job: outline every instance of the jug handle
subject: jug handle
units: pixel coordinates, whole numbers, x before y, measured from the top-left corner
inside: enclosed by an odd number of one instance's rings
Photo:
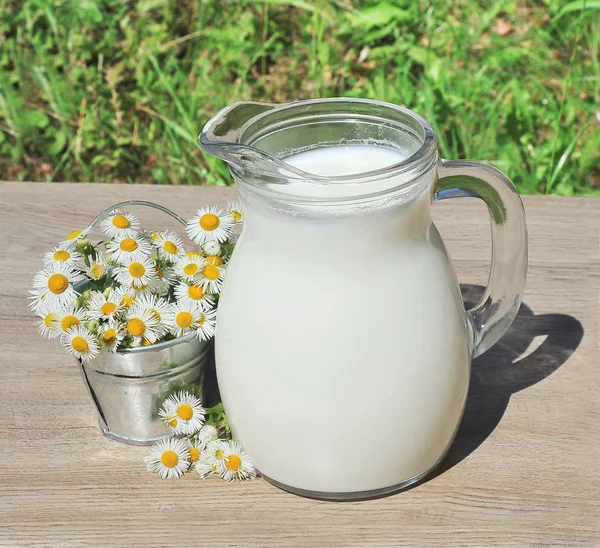
[[[438,166],[438,178],[434,201],[458,197],[477,197],[486,203],[491,218],[492,252],[491,267],[487,287],[479,303],[467,313],[473,336],[473,357],[482,354],[497,342],[505,333],[514,319],[520,307],[525,286],[528,256],[527,231],[524,209],[519,195],[509,178],[496,168],[486,164],[467,160],[461,161],[441,160]]]

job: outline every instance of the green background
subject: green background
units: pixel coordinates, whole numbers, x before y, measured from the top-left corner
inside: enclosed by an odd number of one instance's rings
[[[406,105],[429,119],[440,135],[441,154],[449,159],[468,158],[490,162],[507,173],[524,193],[600,195],[600,0],[562,2],[555,0],[495,2],[460,0],[430,2],[405,0],[257,1],[171,0],[0,0],[0,179],[13,180],[225,185],[232,182],[224,165],[200,151],[195,138],[208,118],[230,102],[246,99],[279,102],[302,98],[336,96],[367,97]]]

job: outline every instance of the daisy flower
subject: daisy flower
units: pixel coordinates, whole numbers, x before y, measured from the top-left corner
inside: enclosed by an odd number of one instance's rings
[[[63,244],[56,247],[51,251],[47,252],[44,257],[44,262],[45,266],[50,266],[58,263],[67,265],[73,268],[76,268],[80,265],[82,258],[81,254],[77,251],[73,249],[68,245]]]
[[[153,293],[159,296],[164,296],[168,293],[171,286],[172,281],[173,277],[173,270],[169,268],[159,266],[158,264],[154,266],[157,276],[157,280],[151,285],[151,289]]]
[[[72,231],[67,235],[65,240],[61,243],[59,247],[72,248],[77,245],[78,241],[85,239],[91,230],[88,226],[86,229],[76,229]]]
[[[206,444],[194,436],[187,439],[188,450],[190,455],[189,459],[190,461],[190,467],[193,467],[200,460],[202,453],[206,448]]]
[[[148,256],[152,253],[152,247],[150,243],[137,234],[134,233],[125,237],[117,238],[107,243],[107,249],[112,255],[113,260],[121,264],[136,259],[136,258]]]
[[[34,289],[30,291],[34,300],[31,305],[34,310],[38,308],[42,303],[51,308],[55,309],[70,305],[79,294],[73,289],[73,283],[83,279],[82,275],[68,265],[63,263],[56,263],[35,274],[33,282]]]
[[[196,244],[201,245],[208,241],[226,242],[233,233],[233,218],[217,206],[209,206],[211,207],[198,209],[195,216],[187,223],[186,230],[188,235]]]
[[[110,262],[103,253],[97,251],[95,260],[90,257],[90,265],[85,267],[85,272],[87,276],[91,279],[96,280],[100,280],[109,273]]]
[[[133,237],[136,233],[139,226],[139,221],[133,214],[120,212],[119,210],[114,210],[101,221],[101,227],[104,233],[110,238],[122,238]]]
[[[158,249],[159,255],[163,258],[171,261],[175,261],[179,257],[185,254],[183,247],[183,243],[179,237],[175,232],[162,232],[156,234],[155,238],[153,234],[152,244]]]
[[[184,335],[196,329],[203,313],[199,306],[195,302],[185,301],[178,301],[170,305],[170,312],[168,316],[165,320],[169,330],[174,336],[179,337]]]
[[[134,305],[136,300],[136,296],[134,291],[129,287],[121,286],[114,290],[114,296],[109,297],[115,300],[115,302],[118,302],[120,307],[127,309]]]
[[[208,309],[204,310],[201,310],[200,316],[195,323],[195,327],[198,338],[202,341],[211,339],[215,335],[216,325],[216,311],[213,309]]]
[[[205,424],[198,433],[196,437],[199,443],[206,445],[212,441],[218,438],[218,434],[217,430],[213,425],[209,424]]]
[[[37,311],[37,315],[39,316],[40,320],[38,324],[38,331],[40,335],[49,339],[57,338],[61,334],[52,328],[57,321],[58,313],[56,310],[50,308],[45,305],[41,305]]]
[[[124,310],[124,306],[121,302],[122,296],[118,294],[118,292],[111,288],[103,293],[97,291],[93,291],[87,305],[88,313],[88,317],[94,320],[115,318],[114,317]]]
[[[204,258],[200,255],[191,256],[185,255],[175,262],[174,267],[174,271],[176,275],[185,280],[190,281],[194,280],[195,278],[205,265]]]
[[[183,440],[175,438],[161,440],[154,444],[149,455],[144,458],[148,470],[158,475],[164,479],[180,478],[189,467],[190,455],[186,442]]]
[[[183,434],[185,435],[194,434],[202,428],[204,421],[205,411],[201,404],[200,399],[188,392],[182,391],[172,395],[164,402],[158,414],[171,429],[174,434],[178,435]]]
[[[207,241],[202,247],[204,253],[208,256],[220,256],[222,252],[221,246],[218,242],[214,241]]]
[[[241,223],[243,219],[242,211],[239,203],[230,201],[228,203],[227,210],[229,214],[232,218],[234,223]]]
[[[159,337],[160,329],[160,325],[153,312],[147,309],[140,308],[136,303],[127,313],[126,329],[128,334],[132,337],[134,346],[140,346],[144,338],[151,344],[155,343]]]
[[[189,251],[185,253],[186,256],[190,258],[197,257],[203,257],[203,255],[201,252],[197,251]]]
[[[102,349],[111,352],[116,352],[119,344],[122,341],[126,334],[124,326],[113,319],[110,319],[109,321],[101,326],[98,333],[98,338]]]
[[[194,283],[189,284],[182,282],[175,287],[174,293],[177,300],[185,302],[185,301],[195,303],[202,308],[208,308],[214,305],[214,301],[209,297],[202,286]]]
[[[222,285],[225,270],[224,266],[205,262],[204,266],[202,267],[197,278],[197,283],[210,293],[219,293]]]
[[[248,454],[243,450],[239,442],[233,440],[223,441],[218,451],[222,451],[223,457],[218,466],[218,471],[225,481],[243,480],[250,479],[256,477],[256,470],[252,460]]]
[[[59,336],[67,333],[72,328],[80,325],[88,319],[87,311],[82,308],[76,308],[72,305],[59,310],[55,314],[55,319],[50,329],[52,330],[54,336]]]
[[[62,344],[72,356],[83,361],[87,361],[95,357],[99,351],[98,345],[94,337],[88,329],[80,325],[73,326],[67,332],[62,335],[61,340]]]
[[[136,309],[144,311],[149,310],[158,323],[156,330],[159,337],[164,335],[168,330],[166,323],[170,318],[171,312],[171,305],[165,300],[152,294],[143,294],[136,296]]]
[[[215,460],[214,455],[209,453],[207,449],[201,452],[199,460],[195,463],[194,470],[199,474],[202,479],[207,479],[216,473],[218,468]]]
[[[158,279],[156,271],[152,262],[146,257],[141,256],[131,259],[119,266],[117,273],[117,279],[119,283],[126,287],[143,288]]]

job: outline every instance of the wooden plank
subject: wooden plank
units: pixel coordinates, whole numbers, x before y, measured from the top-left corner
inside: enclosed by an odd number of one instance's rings
[[[474,363],[469,405],[456,443],[437,476],[403,493],[370,502],[328,503],[300,498],[280,491],[261,480],[238,485],[188,476],[178,481],[163,481],[145,471],[142,459],[148,449],[118,444],[101,436],[93,409],[75,365],[53,344],[37,337],[25,296],[44,252],[73,228],[84,225],[103,208],[121,200],[138,198],[160,202],[187,218],[202,204],[222,203],[234,197],[234,189],[119,185],[0,183],[0,234],[4,235],[0,257],[0,507],[0,547],[56,547],[239,546],[250,547],[341,546],[600,546],[600,385],[599,381],[600,199],[524,197],[530,234],[530,267],[524,307],[507,337]],[[454,200],[434,206],[434,215],[463,284],[485,285],[489,264],[489,227],[484,206],[470,200]],[[158,212],[138,210],[145,225],[164,226],[164,217]],[[472,298],[478,291],[467,287]]]

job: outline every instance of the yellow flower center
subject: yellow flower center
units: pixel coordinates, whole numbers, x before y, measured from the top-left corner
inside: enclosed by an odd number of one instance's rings
[[[233,218],[235,222],[240,222],[242,219],[242,213],[238,211],[234,210],[231,211],[232,218]]]
[[[142,339],[142,346],[151,346],[153,343],[149,341],[149,340],[144,337]]]
[[[69,233],[66,238],[68,240],[72,240],[78,237],[82,232],[82,230],[80,229],[76,229]]]
[[[185,253],[188,258],[195,258],[202,257],[202,254],[196,251],[190,251]]]
[[[201,300],[205,295],[203,288],[200,286],[194,285],[190,285],[188,288],[188,296],[192,299],[197,300]]]
[[[177,418],[174,417],[169,420],[168,421],[168,425],[174,428],[177,426],[178,422]]]
[[[119,245],[120,249],[127,252],[131,252],[135,251],[138,247],[138,244],[135,239],[131,238],[126,238],[121,241]]]
[[[179,405],[177,409],[177,414],[182,420],[186,420],[186,421],[191,419],[193,415],[193,410],[192,408],[189,404],[186,403]]]
[[[191,276],[195,274],[198,270],[198,265],[194,263],[189,263],[184,266],[183,270],[184,272],[187,276]]]
[[[125,307],[129,307],[135,303],[135,297],[131,295],[127,294],[124,294],[121,300],[120,305]]]
[[[107,302],[102,305],[100,309],[103,315],[107,315],[107,316],[111,314],[116,310],[117,306],[115,303],[111,302]]]
[[[159,265],[155,266],[155,270],[159,279],[163,279],[164,277],[164,272],[163,270]]]
[[[200,456],[200,450],[192,447],[192,448],[189,449],[190,459],[191,462],[196,462],[199,460]]]
[[[141,278],[145,273],[145,266],[138,262],[134,262],[130,264],[129,268],[129,272],[132,277],[137,278]]]
[[[163,245],[163,248],[170,254],[177,254],[178,250],[178,248],[176,244],[175,244],[171,241],[165,241]]]
[[[241,460],[239,456],[232,454],[225,461],[225,465],[227,469],[232,471],[236,471],[240,468],[241,464]]]
[[[79,325],[80,322],[79,322],[78,318],[72,315],[66,315],[61,321],[61,329],[65,332],[72,327]]]
[[[215,255],[211,256],[207,256],[205,260],[210,265],[216,266],[220,266],[222,263],[222,259],[219,257]]]
[[[130,226],[130,222],[126,216],[124,215],[118,214],[113,217],[112,222],[113,225],[118,228],[121,229],[129,228]]]
[[[106,268],[101,264],[95,264],[91,266],[90,270],[92,274],[92,276],[96,279],[102,278],[106,273]]]
[[[176,319],[176,321],[177,325],[181,328],[188,328],[193,322],[193,318],[192,314],[186,311],[177,314]]]
[[[199,221],[200,226],[203,230],[208,231],[212,231],[219,227],[220,222],[219,219],[216,215],[208,213],[202,216]]]
[[[158,321],[161,321],[161,317],[159,313],[156,309],[153,308],[149,310],[153,314],[154,318]]]
[[[113,328],[109,328],[103,333],[102,337],[103,341],[106,345],[110,345],[114,343],[117,338],[117,333],[115,329]]]
[[[87,352],[89,347],[87,342],[83,337],[77,336],[72,339],[71,344],[74,350],[81,353]]]
[[[206,279],[212,280],[216,280],[219,276],[219,269],[216,265],[209,264],[205,266],[203,270],[203,274]]]
[[[59,261],[61,262],[66,261],[70,258],[70,254],[68,251],[64,250],[59,250],[54,253],[53,257],[55,261]]]
[[[205,323],[205,319],[206,319],[205,315],[202,313],[196,323],[199,325],[203,325]]]
[[[156,241],[157,241],[160,236],[160,234],[156,232],[151,235],[151,241],[155,242]]]
[[[166,450],[168,451],[163,452],[161,456],[161,461],[164,466],[168,468],[171,468],[177,465],[179,460],[177,453],[171,450]]]
[[[55,315],[54,313],[50,313],[45,316],[43,321],[44,321],[45,326],[49,328],[51,325],[55,320]]]
[[[219,458],[217,459],[222,459],[223,457],[223,450],[221,449],[217,449],[215,452],[215,457]]]
[[[132,336],[137,337],[142,335],[146,332],[146,327],[144,323],[141,319],[137,318],[133,318],[128,321],[127,326],[128,331]]]
[[[52,274],[48,280],[48,287],[51,292],[55,294],[62,294],[68,288],[69,284],[67,277],[62,274]]]

